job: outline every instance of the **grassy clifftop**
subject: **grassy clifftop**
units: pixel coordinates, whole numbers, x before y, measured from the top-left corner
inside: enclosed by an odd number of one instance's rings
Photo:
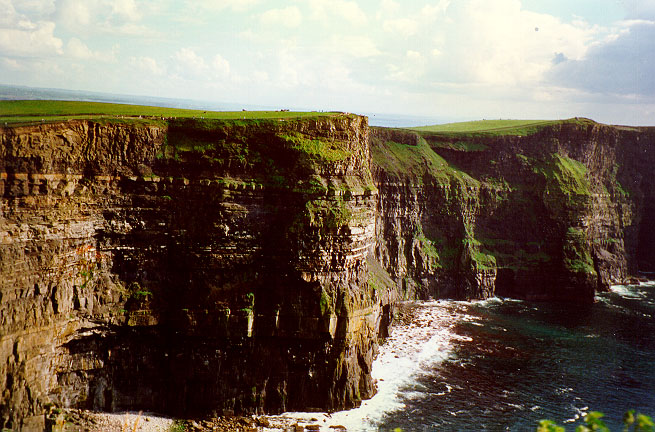
[[[558,124],[592,124],[594,121],[583,118],[573,118],[564,120],[484,120],[443,124],[409,128],[408,129],[421,133],[432,134],[437,134],[446,136],[453,135],[482,135],[491,136],[510,135],[523,136],[532,134],[547,126],[552,126]]]
[[[103,118],[118,119],[124,121],[137,120],[145,118],[153,120],[172,117],[181,118],[196,118],[230,120],[283,119],[308,118],[344,115],[342,113],[297,112],[283,111],[213,111],[121,104],[75,101],[35,100],[19,100],[15,101],[0,101],[0,123],[28,123],[44,121],[57,121],[73,119]]]

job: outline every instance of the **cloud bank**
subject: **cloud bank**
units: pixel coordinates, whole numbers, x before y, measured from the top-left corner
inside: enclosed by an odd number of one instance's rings
[[[167,0],[0,0],[0,79],[3,83],[209,100],[297,108],[427,115],[437,118],[554,118],[585,116],[610,123],[653,124],[655,120],[655,80],[653,76],[655,57],[655,0],[622,0],[622,13],[597,19],[597,12],[616,0],[599,0],[594,13],[577,15],[557,8],[554,2],[530,11],[535,0],[405,0],[293,0],[205,0],[178,2]]]

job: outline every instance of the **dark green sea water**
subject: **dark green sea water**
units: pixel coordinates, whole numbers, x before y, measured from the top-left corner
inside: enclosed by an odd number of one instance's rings
[[[611,292],[600,294],[593,305],[569,305],[494,299],[475,303],[451,302],[431,302],[418,305],[413,321],[398,326],[383,348],[372,372],[379,380],[380,393],[360,409],[335,415],[352,431],[362,430],[447,431],[534,431],[539,419],[549,418],[568,425],[569,431],[590,409],[606,413],[606,421],[612,430],[620,430],[621,418],[625,410],[632,409],[655,416],[655,284],[643,284],[638,286],[616,286]]]

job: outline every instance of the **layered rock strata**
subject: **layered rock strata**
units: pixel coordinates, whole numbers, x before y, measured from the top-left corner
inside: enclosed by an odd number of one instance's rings
[[[371,143],[375,180],[380,192],[377,217],[378,243],[375,255],[408,297],[486,298],[494,294],[537,300],[593,301],[594,292],[607,290],[610,284],[624,282],[639,271],[649,271],[654,267],[652,218],[655,189],[650,171],[655,153],[655,129],[606,126],[583,119],[573,119],[513,134],[494,133],[446,134],[372,128]]]
[[[495,295],[544,300],[593,301],[594,292],[655,266],[654,177],[649,173],[655,160],[654,129],[610,127],[578,118],[511,134],[443,134],[374,128],[370,132],[365,118],[343,114],[293,120],[214,121],[198,119],[98,119],[0,128],[0,427],[43,429],[45,413],[54,406],[112,411],[140,409],[181,416],[348,408],[375,393],[369,369],[380,337],[386,334],[397,300],[425,298],[485,298]]]
[[[297,409],[343,409],[373,394],[370,372],[382,313],[380,297],[368,282],[368,257],[374,243],[376,192],[369,171],[368,128],[365,118],[343,115],[298,121],[206,122],[199,120],[133,123],[79,121],[1,129],[0,228],[0,349],[1,427],[14,428],[39,423],[48,404],[103,410],[141,409],[178,415],[272,412]]]

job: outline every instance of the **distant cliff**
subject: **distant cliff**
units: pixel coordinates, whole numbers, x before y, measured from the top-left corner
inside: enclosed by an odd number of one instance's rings
[[[540,300],[593,301],[594,291],[608,290],[609,284],[625,282],[630,275],[655,269],[655,230],[650,226],[654,216],[655,179],[651,173],[655,157],[655,128],[611,127],[583,119],[574,119],[541,127],[522,135],[473,133],[465,134],[418,132],[372,128],[371,145],[375,181],[380,191],[377,218],[378,244],[375,255],[409,297],[429,297],[482,298],[494,295]]]
[[[579,120],[544,127],[524,136],[452,135],[368,127],[366,118],[346,114],[295,120],[212,120],[190,119],[151,121],[87,120],[0,128],[0,389],[0,427],[41,427],[44,411],[51,405],[106,410],[141,409],[183,416],[315,409],[334,410],[352,407],[375,392],[369,371],[381,336],[385,336],[397,300],[431,297],[484,298],[495,294],[530,299],[592,301],[594,292],[655,266],[655,230],[649,222],[655,214],[653,165],[655,137],[653,129],[617,128]]]

